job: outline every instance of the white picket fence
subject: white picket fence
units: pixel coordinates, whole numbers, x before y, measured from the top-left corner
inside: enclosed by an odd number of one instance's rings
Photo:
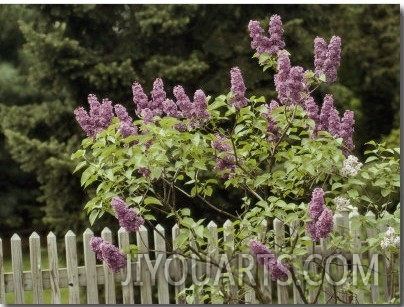
[[[89,247],[89,242],[94,233],[88,228],[83,234],[84,265],[78,264],[76,235],[71,231],[67,232],[64,239],[66,250],[65,267],[60,269],[57,251],[58,241],[51,231],[46,238],[48,263],[47,267],[42,267],[41,252],[41,238],[35,231],[29,238],[30,271],[24,271],[21,238],[15,233],[10,240],[12,272],[4,271],[3,243],[0,238],[0,304],[8,303],[25,304],[25,292],[32,292],[32,304],[42,304],[44,300],[44,288],[51,292],[51,304],[61,303],[78,304],[82,303],[95,304],[101,303],[112,304],[118,303],[129,304],[139,303],[143,304],[160,303],[166,304],[205,303],[202,297],[195,296],[191,302],[187,302],[184,297],[177,295],[193,283],[188,274],[186,279],[182,278],[182,271],[186,268],[179,258],[173,258],[166,250],[166,242],[161,235],[166,236],[165,229],[159,225],[153,232],[153,244],[149,244],[149,230],[143,226],[136,234],[129,234],[122,229],[118,231],[116,239],[107,227],[100,233],[104,239],[114,243],[117,239],[119,248],[123,249],[130,244],[138,244],[140,256],[136,261],[128,262],[128,266],[119,273],[114,274],[103,264],[97,262],[95,255]],[[371,283],[370,295],[356,294],[352,303],[374,303],[383,298],[387,301],[393,297],[393,289],[398,286],[399,262],[396,258],[392,268],[391,261],[381,255],[378,255],[379,268],[377,273],[380,283]],[[292,285],[283,285],[272,282],[266,271],[262,270],[258,282],[267,301],[271,303],[301,303],[302,301],[296,288]],[[206,249],[216,259],[230,254],[235,240],[230,236],[231,224],[228,220],[223,226],[223,232],[219,234],[216,223],[210,222],[207,227],[213,236]],[[334,214],[335,227],[341,231],[350,229],[353,237],[354,250],[343,255],[352,260],[352,253],[357,252],[363,241],[363,233],[372,238],[379,230],[369,229],[353,233],[349,219],[356,211],[348,215],[348,211]],[[255,293],[247,286],[241,286],[237,283],[230,286],[228,294],[232,303],[256,303]],[[273,225],[277,244],[281,245],[285,235],[285,226],[280,220],[275,220]],[[326,285],[318,303],[334,303],[333,296],[337,289]],[[196,272],[197,279],[202,281],[204,272],[200,263],[192,265],[189,260],[186,264],[189,272]],[[327,254],[326,241],[322,240],[315,248],[315,253]],[[218,254],[216,248],[220,242],[226,242],[227,253],[223,255]],[[174,226],[169,237],[174,238],[179,235],[179,226]],[[370,251],[361,255],[362,259],[371,259],[375,251]],[[68,291],[68,302],[62,301],[61,291]],[[219,303],[216,297],[210,297],[208,303]],[[308,296],[312,300],[316,292],[309,290]],[[308,270],[316,270],[312,262]],[[210,273],[217,274],[214,268]],[[194,247],[194,241],[189,244]],[[156,265],[157,259],[161,265]],[[7,303],[5,295],[9,296]],[[15,301],[10,303],[10,297]],[[289,233],[293,233],[293,228]]]

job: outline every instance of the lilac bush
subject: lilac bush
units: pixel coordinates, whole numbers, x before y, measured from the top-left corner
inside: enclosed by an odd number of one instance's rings
[[[334,97],[328,93],[318,100],[312,93],[323,84],[335,82],[341,59],[341,39],[333,35],[328,46],[324,38],[314,38],[314,70],[294,65],[282,37],[284,32],[280,16],[275,15],[270,18],[267,35],[258,21],[250,21],[248,25],[252,48],[264,71],[273,73],[275,97],[249,96],[240,67],[231,68],[227,92],[213,99],[198,88],[191,97],[182,85],[174,85],[172,93],[165,92],[163,79],[156,78],[150,95],[145,93],[140,83],[134,82],[132,87],[134,107],[134,115],[119,104],[114,105],[106,98],[100,103],[94,95],[89,95],[89,112],[81,107],[75,110],[76,119],[87,135],[80,149],[72,157],[80,161],[75,171],[82,170],[82,186],[96,186],[96,194],[85,206],[92,224],[107,211],[115,216],[118,224],[128,232],[135,232],[146,222],[153,227],[157,225],[156,214],[165,215],[167,220],[180,226],[179,235],[174,241],[175,249],[171,250],[185,257],[196,257],[199,261],[220,266],[205,250],[211,236],[204,230],[207,221],[194,218],[197,210],[209,210],[229,220],[236,244],[230,258],[242,253],[252,253],[260,267],[268,271],[273,281],[293,283],[305,303],[316,303],[324,287],[324,280],[309,290],[318,293],[312,298],[307,287],[307,270],[297,263],[321,242],[332,248],[351,249],[350,235],[335,229],[334,214],[347,211],[364,201],[372,208],[378,201],[358,192],[366,185],[379,188],[382,196],[387,197],[399,189],[399,149],[388,150],[375,143],[370,143],[376,148],[365,153],[370,155],[363,164],[355,156],[353,139],[355,119],[353,111],[345,110],[342,117],[334,104]],[[112,244],[94,236],[90,244],[98,259],[104,261],[115,273],[125,266],[127,257]],[[242,196],[242,206],[227,211],[215,196],[219,188]],[[385,252],[399,245],[389,231],[389,235],[370,241],[367,248],[377,248]],[[217,286],[205,289],[207,297],[222,297],[225,303],[229,275]],[[281,243],[277,242],[272,226],[276,221],[293,230]],[[265,303],[265,297],[260,286],[249,284],[260,303]],[[179,206],[178,199],[190,199],[191,207]],[[238,276],[241,269],[231,265],[231,272]],[[374,161],[384,161],[378,166],[366,167]],[[339,293],[334,302],[341,301],[346,293]],[[396,216],[389,221],[397,227],[399,220]],[[228,253],[224,247],[216,246],[217,252]],[[317,278],[324,276],[325,269],[321,266]],[[195,288],[188,288],[183,294],[195,293]],[[195,247],[190,247],[189,240],[195,241]],[[379,213],[380,223],[386,222]],[[247,280],[240,278],[238,282],[242,284]]]

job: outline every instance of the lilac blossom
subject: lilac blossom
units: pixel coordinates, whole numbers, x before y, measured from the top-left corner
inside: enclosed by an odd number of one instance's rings
[[[106,263],[109,268],[115,273],[120,272],[118,271],[126,266],[126,256],[115,246],[99,237],[92,237],[90,240],[90,248],[95,252],[98,259]]]
[[[282,36],[284,32],[282,21],[280,16],[275,14],[271,16],[269,23],[269,27],[270,41],[271,46],[270,47],[269,53],[272,54],[276,53],[279,50],[284,48],[286,43],[282,40]]]
[[[181,112],[183,117],[189,118],[193,115],[191,115],[192,109],[192,104],[189,98],[186,94],[184,88],[179,85],[174,87],[173,92],[174,95],[177,100],[177,104]]]
[[[259,55],[266,53],[267,54],[275,54],[281,49],[285,48],[285,42],[281,39],[284,32],[282,23],[280,15],[274,15],[270,17],[268,33],[269,31],[269,37],[265,36],[264,31],[260,25],[258,21],[251,20],[248,25],[249,34],[252,39],[251,48],[256,50]]]
[[[141,85],[137,82],[136,82],[132,84],[133,100],[136,105],[136,113],[139,117],[144,109],[149,107],[149,103],[147,95],[145,94]]]
[[[133,121],[131,117],[129,116],[125,107],[117,103],[114,107],[115,113],[118,118],[119,118],[120,122],[120,132],[123,137],[126,137],[132,135],[137,135],[138,131],[137,126],[133,125]]]
[[[177,104],[171,99],[165,99],[162,104],[162,108],[163,112],[169,116],[177,118],[178,116],[179,118],[180,113],[178,110]]]
[[[349,155],[343,162],[343,166],[340,171],[340,175],[344,177],[353,177],[357,175],[363,165],[361,162],[359,162],[358,158],[352,155]]]
[[[317,36],[314,40],[314,55],[315,75],[319,76],[323,73],[323,67],[324,63],[327,58],[327,45],[326,41],[322,38]]]
[[[307,222],[306,227],[307,233],[311,236],[312,241],[316,241],[322,238],[326,238],[333,229],[333,215],[332,211],[325,206],[324,196],[325,194],[322,188],[315,188],[312,193],[312,198],[309,204],[308,214],[312,219],[311,221]]]
[[[316,124],[319,123],[320,118],[319,117],[319,110],[318,106],[315,102],[313,98],[313,97],[310,96],[309,98],[304,101],[303,106],[309,118],[311,118]]]
[[[236,168],[236,160],[234,155],[230,154],[226,154],[223,158],[219,157],[216,158],[216,164],[214,169],[217,170],[228,170],[230,171],[230,175],[228,174],[224,174],[223,177],[226,178],[230,178],[233,173],[235,172]]]
[[[114,211],[119,222],[119,225],[124,228],[127,232],[131,232],[136,231],[144,224],[144,222],[143,218],[137,215],[134,209],[128,207],[128,206],[123,200],[118,197],[114,197],[113,199],[112,197],[111,205]]]
[[[312,219],[317,220],[321,214],[325,207],[324,202],[324,196],[325,194],[322,188],[315,188],[312,193],[312,198],[309,204],[309,210],[308,214]]]
[[[102,260],[103,260],[102,256],[101,245],[102,241],[103,243],[103,239],[100,237],[92,237],[90,240],[90,248],[91,248],[93,252],[95,252],[97,259]]]
[[[346,110],[341,120],[338,111],[334,106],[333,95],[327,94],[324,98],[324,100],[319,117],[319,121],[317,129],[318,131],[321,130],[330,132],[331,135],[342,138],[344,147],[342,150],[345,156],[348,156],[350,151],[354,149],[353,137],[354,127],[353,127],[355,122],[354,118],[354,114],[351,110]]]
[[[77,121],[81,127],[86,133],[88,137],[95,137],[97,133],[101,132],[109,126],[112,122],[114,115],[112,104],[112,102],[107,99],[104,99],[101,104],[95,95],[91,94],[87,96],[90,107],[88,114],[83,107],[76,108],[74,111],[75,116]]]
[[[229,143],[229,139],[226,138],[221,136],[217,133],[215,134],[216,140],[211,142],[211,147],[219,152],[229,152],[232,148],[232,147]]]
[[[269,38],[264,35],[264,31],[259,22],[251,20],[248,25],[249,34],[252,39],[251,44],[251,48],[255,50],[260,55],[265,53],[269,53]]]
[[[264,257],[268,258],[268,260],[276,259],[275,253],[271,250],[266,247],[265,245],[260,242],[256,240],[251,240],[249,243],[249,247],[257,259],[257,261],[260,265],[264,265],[265,261]]]
[[[248,104],[248,100],[245,96],[246,88],[240,69],[237,67],[233,67],[230,72],[231,76],[231,91],[234,95],[229,101],[229,103],[233,105],[238,109],[244,107]]]
[[[350,110],[346,110],[341,120],[340,129],[339,135],[342,137],[344,141],[344,145],[345,145],[347,149],[343,149],[344,155],[348,156],[348,150],[351,151],[355,148],[353,141],[354,126],[355,122],[354,116],[354,112]]]
[[[210,118],[210,114],[207,110],[207,98],[205,94],[202,90],[198,89],[195,93],[194,96],[194,100],[192,104],[191,115],[192,113],[191,119],[190,117],[191,121],[190,125],[193,127],[200,127]]]
[[[153,118],[154,116],[153,111],[148,108],[146,108],[142,110],[140,114],[143,119],[143,120],[145,124],[153,122]]]
[[[149,107],[153,113],[154,116],[161,116],[162,114],[162,107],[163,103],[166,98],[166,93],[164,90],[164,86],[163,82],[161,78],[156,78],[153,84],[153,89],[151,92],[152,99],[149,103]]]
[[[382,249],[395,248],[399,248],[400,246],[400,236],[398,235],[396,235],[394,228],[389,226],[386,231],[384,236],[380,244],[380,245]]]
[[[266,131],[268,136],[267,139],[269,142],[278,141],[281,135],[277,126],[277,122],[273,119],[271,115],[271,111],[279,107],[279,104],[274,100],[272,100],[270,104],[266,106],[267,111],[260,114],[263,117],[268,121],[267,127]]]
[[[324,208],[315,225],[316,225],[316,237],[319,238],[326,238],[328,235],[333,229],[333,212],[328,208]]]
[[[323,38],[317,37],[314,41],[314,56],[315,74],[319,77],[323,74],[325,75],[327,83],[331,83],[335,81],[337,77],[337,71],[340,65],[341,43],[341,39],[337,36],[333,36],[330,41],[328,46]]]
[[[290,61],[287,51],[280,51],[278,54],[278,73],[274,75],[274,79],[279,101],[284,105],[289,105],[302,104],[304,96],[308,93],[308,89],[305,83],[304,75],[304,71],[302,67],[298,66],[292,67]]]
[[[269,249],[263,244],[260,242],[252,239],[249,243],[250,248],[257,260],[260,265],[264,265],[266,269],[270,272],[272,280],[277,281],[275,280],[280,280],[285,281],[288,277],[289,265],[283,263],[278,259],[273,251]]]
[[[151,172],[149,168],[145,167],[141,167],[138,169],[138,173],[142,175],[146,178],[149,179],[150,177]]]
[[[286,281],[288,277],[287,272],[288,274],[289,269],[289,265],[287,264],[282,263],[278,258],[276,261],[277,262],[271,263],[267,266],[267,268],[271,275],[272,280],[275,281],[277,280]]]

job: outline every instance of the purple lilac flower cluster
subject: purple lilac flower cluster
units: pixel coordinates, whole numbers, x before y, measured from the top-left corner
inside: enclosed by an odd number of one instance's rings
[[[136,214],[135,210],[129,207],[121,198],[117,197],[113,197],[111,201],[111,205],[114,211],[119,222],[119,225],[124,228],[128,232],[133,232],[138,230],[144,223],[144,219]]]
[[[307,231],[311,237],[312,241],[316,241],[322,238],[326,238],[333,229],[333,214],[331,210],[325,207],[324,195],[325,194],[322,188],[315,188],[312,193],[312,198],[309,204],[309,208],[308,215],[313,219],[307,223]]]
[[[266,111],[261,113],[260,115],[265,118],[266,118],[268,122],[266,131],[268,136],[267,138],[268,142],[273,142],[279,140],[281,134],[277,126],[277,122],[275,121],[271,115],[271,111],[279,107],[278,101],[272,100],[270,104],[269,105],[265,105],[266,107]]]
[[[318,77],[322,74],[324,74],[326,78],[326,83],[331,83],[335,81],[337,76],[337,70],[340,65],[341,43],[341,39],[337,36],[333,36],[330,41],[329,45],[327,47],[326,41],[320,37],[316,37],[314,41],[314,57],[315,73]]]
[[[229,101],[229,103],[233,105],[238,109],[244,107],[248,104],[248,100],[245,96],[246,88],[240,69],[237,67],[233,67],[230,72],[231,76],[231,91],[234,95]]]
[[[304,75],[305,73],[302,67],[298,66],[292,67],[290,61],[287,51],[283,50],[278,53],[278,73],[274,75],[274,80],[279,101],[284,105],[288,105],[303,104],[304,98],[309,95],[308,89]]]
[[[226,174],[222,176],[224,177],[229,177],[235,172],[236,168],[236,160],[234,155],[229,153],[231,151],[232,147],[227,138],[223,137],[218,134],[215,134],[216,140],[211,142],[211,147],[217,151],[219,153],[224,153],[224,155],[220,157],[218,156],[217,155],[215,169],[218,170],[230,170],[230,174]]]
[[[107,99],[104,99],[101,104],[95,95],[91,94],[87,96],[90,107],[88,114],[83,107],[75,108],[74,112],[76,119],[79,124],[86,133],[88,137],[95,137],[97,133],[101,132],[108,127],[111,123],[114,116],[112,102]]]
[[[126,266],[126,256],[121,252],[120,252],[118,248],[112,244],[104,240],[100,237],[92,237],[90,241],[90,245],[91,249],[95,252],[97,259],[104,261],[111,270],[115,273],[120,272],[118,271]]]
[[[167,98],[163,82],[159,77],[154,82],[151,94],[152,98],[149,102],[147,95],[144,92],[142,86],[136,82],[132,85],[133,99],[136,105],[136,114],[142,117],[144,122],[147,123],[152,121],[154,116],[161,116],[164,114],[177,118],[185,117],[185,118],[190,119],[190,127],[201,127],[210,118],[210,114],[207,110],[207,98],[205,94],[202,90],[197,90],[194,95],[193,103],[186,94],[182,86],[178,86],[174,87],[173,93],[177,101],[175,102],[171,99]]]
[[[132,122],[132,118],[128,114],[124,106],[117,104],[113,107],[111,101],[107,99],[103,99],[102,103],[100,103],[95,95],[91,94],[88,97],[88,101],[90,108],[88,113],[83,107],[75,108],[74,113],[77,121],[81,127],[86,133],[88,137],[95,137],[97,133],[101,132],[111,124],[115,114],[120,120],[120,133],[125,137],[132,135],[136,135],[138,131],[136,126]]]
[[[120,132],[123,137],[127,137],[131,135],[136,135],[138,134],[138,130],[136,126],[134,125],[133,124],[133,119],[129,116],[127,111],[125,107],[117,103],[114,107],[115,113],[118,118],[119,118],[120,122]]]
[[[270,17],[269,26],[269,30],[268,28],[269,37],[265,36],[264,31],[260,25],[258,21],[251,20],[248,25],[249,34],[252,39],[251,46],[259,55],[266,54],[275,54],[281,49],[285,48],[285,42],[281,39],[284,32],[280,15],[274,15]]]
[[[270,272],[273,281],[279,280],[284,281],[288,278],[289,265],[283,263],[276,257],[275,253],[260,242],[252,239],[249,243],[249,247],[254,254],[257,260],[260,265],[264,265],[266,269]]]
[[[333,135],[337,137],[341,137],[343,139],[343,143],[346,148],[341,148],[345,156],[348,156],[350,151],[354,149],[353,137],[355,120],[354,119],[354,114],[352,111],[348,110],[345,111],[341,120],[338,110],[335,108],[333,96],[331,94],[327,94],[324,98],[324,100],[319,117],[318,125],[316,128],[317,131],[323,130],[324,131],[329,131]]]

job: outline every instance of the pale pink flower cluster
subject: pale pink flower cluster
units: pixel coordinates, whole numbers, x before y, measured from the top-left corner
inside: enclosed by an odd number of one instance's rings
[[[359,162],[358,158],[352,155],[349,155],[343,162],[343,166],[340,171],[340,175],[344,177],[355,177],[358,173],[363,165],[361,162]]]
[[[393,227],[388,227],[387,232],[386,230],[385,236],[382,240],[380,244],[382,249],[385,249],[393,247],[399,248],[400,246],[400,237],[398,234],[397,236]]]

